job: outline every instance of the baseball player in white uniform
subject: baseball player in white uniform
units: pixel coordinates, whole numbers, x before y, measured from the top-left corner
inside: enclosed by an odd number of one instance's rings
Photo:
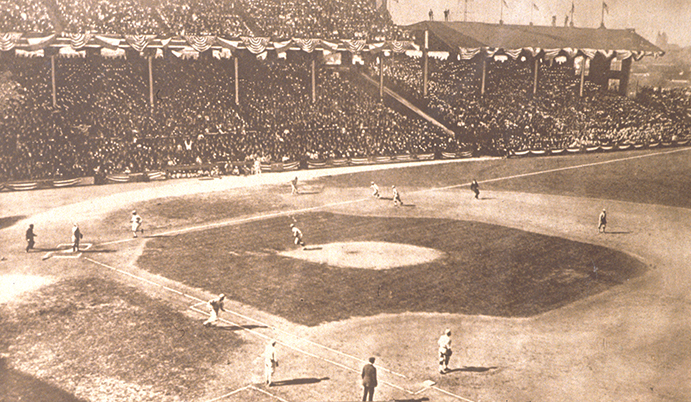
[[[450,358],[452,354],[451,345],[451,329],[446,329],[444,333],[440,337],[438,341],[439,351],[438,349],[439,363],[439,370],[440,374],[444,374],[448,372],[448,366]]]
[[[294,238],[294,241],[295,245],[299,245],[303,247],[305,246],[303,239],[302,231],[293,224],[290,225],[290,226],[292,234]]]
[[[141,227],[143,222],[143,219],[137,214],[136,210],[132,211],[131,224],[131,228],[133,235],[134,238],[138,237],[137,234],[140,230],[143,235],[144,231],[145,230]]]
[[[376,198],[380,198],[379,189],[378,185],[373,181],[372,180],[370,188],[372,189],[372,197]]]

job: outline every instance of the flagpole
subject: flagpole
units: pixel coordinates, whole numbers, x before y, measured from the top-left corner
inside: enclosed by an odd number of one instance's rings
[[[602,1],[601,12],[601,27],[604,27],[604,17],[605,7],[605,3],[606,2]]]
[[[504,0],[499,0],[501,1],[500,6],[500,18],[499,23],[502,24],[503,24],[503,8]]]

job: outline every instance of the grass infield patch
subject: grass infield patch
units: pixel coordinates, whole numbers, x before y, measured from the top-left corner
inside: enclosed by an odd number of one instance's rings
[[[39,289],[28,302],[18,308],[0,304],[0,350],[9,352],[9,364],[17,374],[12,378],[47,380],[79,398],[90,400],[109,395],[114,400],[174,400],[194,398],[200,390],[199,384],[209,379],[211,366],[218,363],[227,356],[228,351],[238,347],[242,341],[233,332],[209,330],[159,299],[152,299],[134,288],[97,278],[72,278]]]
[[[300,324],[311,325],[358,316],[406,312],[441,312],[506,316],[529,316],[553,309],[607,289],[644,272],[643,264],[625,254],[605,248],[488,224],[443,219],[364,217],[320,212],[296,217],[308,245],[353,241],[375,241],[407,244],[436,249],[446,254],[445,258],[429,263],[383,270],[340,268],[282,256],[277,253],[294,248],[289,228],[290,218],[274,218],[172,237],[151,239],[137,263],[146,270],[216,293],[223,292],[229,297]]]

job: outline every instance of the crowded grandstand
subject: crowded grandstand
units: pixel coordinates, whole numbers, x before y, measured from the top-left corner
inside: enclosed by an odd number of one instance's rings
[[[689,135],[689,91],[642,88],[633,97],[606,81],[584,78],[592,60],[604,59],[611,64],[631,62],[631,58],[663,54],[647,43],[623,52],[573,51],[566,42],[553,52],[521,46],[468,54],[468,46],[431,49],[422,31],[444,37],[445,22],[428,26],[396,27],[387,11],[368,1],[281,2],[277,0],[212,1],[172,0],[122,0],[105,2],[94,0],[0,0],[0,114],[0,182],[155,172],[165,172],[170,177],[191,172],[249,173],[256,161],[266,164],[285,163],[300,169],[329,160],[429,157],[482,155],[511,156],[530,150],[544,151],[684,142]],[[378,79],[396,95],[381,98],[374,83]],[[414,108],[403,106],[400,100],[410,101]]]

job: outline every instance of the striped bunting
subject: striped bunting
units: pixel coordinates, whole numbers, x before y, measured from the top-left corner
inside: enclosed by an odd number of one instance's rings
[[[303,51],[307,52],[308,53],[312,53],[315,49],[320,43],[320,39],[309,39],[293,38],[294,43]]]
[[[127,182],[131,181],[129,175],[125,174],[116,174],[112,175],[108,175],[106,178],[111,181],[121,183]]]
[[[297,170],[299,167],[299,162],[297,161],[292,161],[294,162],[283,163],[283,170]]]
[[[38,188],[38,182],[27,182],[25,183],[9,183],[8,182],[7,187],[15,191],[22,191],[33,190],[37,188]]]
[[[75,50],[80,49],[87,45],[87,44],[91,38],[91,34],[87,33],[78,33],[74,34],[72,33],[68,33],[63,35],[70,40],[70,47]]]
[[[533,155],[542,155],[546,154],[546,151],[544,150],[530,150],[530,153]]]
[[[315,168],[322,168],[326,166],[326,162],[322,161],[308,161],[308,168],[312,169]]]
[[[8,51],[14,48],[22,35],[21,33],[13,32],[9,33],[0,33],[0,51]]]
[[[430,154],[423,154],[417,155],[417,159],[420,160],[430,160],[434,159],[434,154],[432,153]]]
[[[352,39],[354,40],[343,40],[343,43],[348,51],[352,53],[359,53],[365,48],[366,42],[365,40],[358,40]]]
[[[364,157],[360,157],[358,158],[351,158],[351,163],[354,165],[362,165],[370,163],[370,161],[368,158]]]
[[[566,149],[553,149],[550,151],[552,155],[555,155],[560,154],[566,151],[564,150]]]
[[[154,35],[126,35],[125,38],[126,42],[136,51],[141,52],[148,46],[155,37]]]
[[[67,187],[76,185],[80,183],[81,182],[81,178],[72,178],[74,179],[59,180],[55,180],[51,183],[55,187]]]
[[[188,36],[184,36],[184,38],[191,47],[197,51],[201,53],[207,50],[216,43],[216,36],[202,36],[190,35]]]
[[[241,39],[244,44],[249,51],[254,54],[258,54],[263,53],[266,49],[269,43],[269,38],[261,37],[241,37]]]
[[[333,166],[339,167],[348,165],[348,160],[346,159],[334,159],[330,161]]]
[[[149,180],[164,180],[166,179],[166,175],[165,172],[161,171],[157,171],[159,172],[147,172],[147,177],[148,175]]]
[[[652,143],[648,144],[648,147],[651,148],[655,148],[659,146],[660,145],[659,141],[658,143]]]

